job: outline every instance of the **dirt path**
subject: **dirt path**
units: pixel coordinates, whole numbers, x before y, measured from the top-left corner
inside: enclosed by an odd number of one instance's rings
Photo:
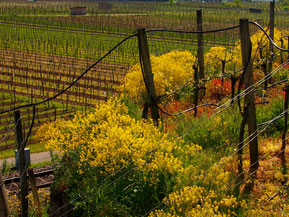
[[[32,164],[37,163],[46,162],[44,161],[49,161],[51,160],[49,151],[44,152],[34,153],[30,155],[31,161]],[[15,163],[15,159],[13,156],[12,158],[2,159],[0,159],[0,168],[5,160],[6,160],[8,165],[12,165],[10,164]]]

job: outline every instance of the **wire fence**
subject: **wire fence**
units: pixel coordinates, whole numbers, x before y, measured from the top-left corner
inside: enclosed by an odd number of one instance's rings
[[[103,187],[104,188],[100,188],[100,191],[115,183],[117,181],[128,174],[129,173],[137,168],[138,167],[134,167],[134,168],[128,171],[121,176],[116,179]],[[266,123],[266,127],[261,131],[264,131],[267,127],[270,124],[278,119],[280,117],[277,117],[272,120],[267,122]],[[81,201],[84,201],[90,198],[95,194],[98,192],[98,191],[95,193],[90,195],[83,200]],[[268,77],[264,79],[261,79],[263,80],[258,82],[258,85],[262,84],[264,81],[268,79]],[[71,208],[62,215],[64,215],[68,213],[73,209]],[[78,196],[80,197],[74,200],[76,200],[81,198],[85,198],[83,197],[87,194],[80,196]],[[254,139],[249,137],[251,137],[251,135],[250,135],[247,137],[251,139],[250,140]],[[242,148],[249,144],[248,143],[248,142],[242,147]],[[280,114],[281,116],[287,111],[285,111],[281,114]],[[233,155],[237,153],[239,151],[236,151],[236,152],[231,155]],[[98,185],[95,187],[97,188],[100,186]],[[260,160],[264,158],[263,156]],[[266,157],[269,153],[266,155],[265,155]],[[65,206],[67,205],[69,204],[65,204]],[[254,135],[256,136],[259,134]],[[117,173],[120,171],[115,172]],[[161,205],[156,206],[158,207]],[[60,209],[63,208],[62,206]],[[69,202],[72,203],[72,202],[73,201]],[[222,107],[224,106],[219,106]],[[249,88],[251,88],[250,86]],[[237,95],[236,97],[238,97]],[[244,142],[243,140],[242,142]],[[152,209],[151,211],[153,211]],[[273,72],[272,73],[273,75]]]
[[[159,55],[174,50],[188,50],[196,54],[197,48],[197,34],[183,34],[184,30],[191,33],[197,30],[196,15],[195,9],[201,5],[197,4],[183,4],[175,6],[159,3],[142,3],[138,4],[126,3],[112,4],[112,9],[102,9],[98,2],[82,2],[90,16],[76,17],[63,15],[70,14],[70,8],[76,6],[76,2],[65,2],[52,5],[48,3],[38,4],[24,3],[20,6],[13,2],[1,2],[1,36],[1,80],[0,84],[1,92],[7,92],[5,97],[13,99],[14,105],[19,105],[23,99],[18,100],[19,96],[25,96],[25,102],[37,99],[47,99],[64,89],[84,71],[89,65],[93,63],[93,59],[101,58],[110,48],[124,37],[133,34],[136,28],[143,27],[150,29],[161,29],[173,31],[148,31],[150,54]],[[66,93],[55,99],[53,103],[47,103],[45,115],[39,115],[39,122],[44,123],[46,118],[52,120],[59,117],[72,114],[77,110],[87,110],[100,101],[104,101],[110,96],[118,92],[117,86],[122,82],[128,69],[138,61],[138,55],[136,38],[124,42],[123,46],[118,47],[105,61],[94,68]],[[241,15],[236,16],[240,11],[225,9],[226,14],[221,9],[213,11],[209,10],[203,17],[203,29],[210,31],[217,25],[221,29],[237,24]],[[224,46],[229,50],[239,38],[238,27],[234,30],[213,32],[203,35],[204,51],[213,46]],[[258,20],[256,16],[264,16],[264,14],[252,14],[253,20]],[[210,5],[202,4],[201,8],[210,9]],[[213,65],[207,64],[208,69],[214,70]],[[115,16],[122,13],[124,16]],[[248,8],[243,11],[247,13]],[[129,12],[130,16],[125,16]],[[101,15],[101,19],[96,18]]]
[[[99,189],[95,191],[92,190],[93,193],[88,192],[81,195],[80,196],[61,207],[53,213],[51,215],[55,214],[56,213],[60,210],[65,208],[67,206],[80,199],[83,203],[91,198],[99,192],[100,192],[112,185],[138,168],[142,166],[150,161],[151,161],[151,157],[150,159],[146,161],[142,164],[134,167],[128,171],[124,171],[124,173],[107,184],[104,183],[112,176],[114,176],[118,173],[122,171],[125,167],[124,167],[107,177],[99,184],[94,187],[94,189]],[[242,141],[241,143],[244,143],[247,139],[248,141],[241,147],[244,148],[249,144],[250,140],[251,141],[256,137],[263,133],[269,125],[275,121],[280,117],[284,117],[283,116],[286,111],[284,111],[277,117],[272,120],[268,121],[263,128],[258,134],[255,134],[255,132]],[[200,181],[198,177],[203,177],[202,180],[208,172],[213,168],[211,167],[194,179],[198,182]],[[142,216],[146,216],[162,205],[162,203],[161,203],[156,206],[156,207],[145,214]],[[70,208],[61,215],[61,216],[65,216],[65,215],[73,210],[73,208]],[[236,150],[235,152],[228,155],[227,157],[232,157],[237,154],[239,150]],[[223,108],[222,111],[226,108],[230,107],[230,103],[227,103],[229,106],[225,107],[224,105],[219,106],[218,108]],[[272,152],[268,152],[258,160],[262,160]],[[216,167],[220,167],[225,162],[218,162]],[[215,115],[220,113],[220,112],[215,112],[212,116],[208,117],[211,118]],[[191,128],[187,129],[188,133],[193,129]],[[207,119],[206,117],[202,123],[206,123],[205,122],[208,118]],[[259,85],[262,84],[262,81],[258,81]],[[246,176],[246,178],[242,180],[242,182],[246,180],[247,178]],[[197,126],[195,127],[201,127],[201,124]],[[172,139],[171,140],[177,139],[176,137]],[[239,178],[237,176],[235,179]],[[240,96],[236,96],[236,98],[238,97]],[[280,151],[278,155],[281,153]],[[130,164],[132,163],[134,162],[130,162]],[[250,86],[248,89],[251,88]],[[244,97],[245,95],[241,96]],[[164,208],[167,206],[163,207]]]
[[[0,66],[1,76],[0,89],[8,94],[2,94],[4,106],[0,112],[0,120],[4,119],[3,125],[7,126],[3,131],[3,137],[0,141],[1,147],[6,141],[5,148],[11,148],[13,143],[8,142],[14,130],[12,118],[12,111],[23,108],[22,121],[30,121],[30,125],[24,126],[27,135],[23,145],[27,143],[28,139],[35,132],[31,131],[43,122],[52,121],[62,115],[74,114],[77,109],[88,110],[95,104],[106,100],[113,95],[118,94],[118,87],[122,82],[126,73],[130,67],[138,62],[137,34],[131,34],[130,30],[123,34],[116,36],[118,32],[128,26],[121,26],[122,20],[118,18],[118,23],[111,22],[115,17],[107,17],[108,22],[113,24],[109,27],[115,34],[109,35],[103,28],[100,32],[92,28],[86,31],[76,28],[79,23],[90,23],[86,19],[91,19],[90,17],[70,20],[72,26],[62,26],[71,18],[60,18],[46,14],[38,14],[32,19],[36,22],[30,25],[9,20],[1,21],[1,26],[7,35],[16,35],[9,47],[5,42],[7,38],[2,37],[3,46],[0,51],[1,59]],[[204,33],[204,49],[209,49],[213,46],[224,46],[230,50],[237,40],[239,26],[226,26],[217,30],[193,31],[190,24],[188,28],[179,27],[185,31],[168,29],[172,24],[163,25],[159,19],[157,25],[152,25],[151,28],[163,28],[147,30],[150,52],[154,55],[160,55],[173,50],[188,50],[193,53],[197,52],[197,34]],[[231,103],[249,94],[255,89],[250,87],[235,96],[229,101],[221,105],[209,102],[205,104],[192,107],[178,113],[179,114],[193,110],[197,107],[204,106],[215,106],[211,113],[210,118],[231,107]],[[98,192],[110,186],[137,168],[133,166],[131,170],[121,173],[123,168],[105,178],[103,182],[96,186]],[[281,66],[268,74],[253,85],[255,87],[270,79],[272,75],[287,66],[287,60]],[[281,51],[288,52],[288,50],[278,46],[258,23],[250,22],[263,31],[273,45]],[[142,22],[147,22],[143,16],[137,15],[132,26],[146,26]],[[64,205],[64,207],[73,204],[76,200],[80,200],[85,197],[86,201],[94,194],[85,193],[77,198]],[[49,31],[60,31],[61,35],[56,33],[53,39],[46,38],[45,34]],[[48,29],[43,23],[51,21],[59,21],[58,25]],[[119,172],[119,177],[108,183],[105,181]],[[283,115],[263,124],[264,129]],[[28,102],[18,97],[19,95],[28,96]],[[192,132],[193,128],[189,127],[183,137]],[[54,46],[49,40],[62,41]],[[94,39],[97,35],[101,39],[96,44]],[[81,33],[81,40],[73,36]],[[74,208],[70,208],[63,215],[69,213]],[[204,25],[204,29],[210,29],[209,26]],[[103,43],[104,39],[110,43]],[[209,64],[205,68],[212,68]],[[202,124],[208,119],[204,118]],[[247,139],[252,139],[250,134]],[[95,63],[93,59],[99,59]],[[164,110],[159,107],[160,112]],[[136,13],[140,12],[136,8]],[[241,147],[246,147],[247,143]],[[12,6],[7,4],[8,8]],[[224,77],[219,75],[215,77]]]

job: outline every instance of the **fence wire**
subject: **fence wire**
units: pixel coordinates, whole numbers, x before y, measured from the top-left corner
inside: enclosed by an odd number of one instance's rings
[[[7,142],[13,130],[12,110],[23,108],[22,121],[32,124],[24,124],[26,137],[25,144],[34,134],[34,128],[45,122],[54,120],[63,115],[73,115],[76,110],[86,111],[101,101],[105,101],[111,96],[118,94],[118,86],[123,82],[125,75],[130,68],[138,62],[138,54],[137,39],[134,33],[136,28],[147,28],[149,44],[150,54],[158,56],[176,50],[181,51],[188,50],[196,55],[197,49],[197,40],[196,19],[195,8],[185,4],[181,4],[173,18],[167,18],[174,13],[172,7],[148,3],[144,4],[140,7],[133,4],[112,4],[113,8],[109,11],[108,15],[97,14],[103,10],[94,3],[86,3],[87,11],[94,16],[78,17],[64,17],[52,15],[54,13],[69,13],[69,8],[64,2],[49,10],[43,5],[15,8],[13,3],[0,3],[0,9],[3,13],[0,17],[1,28],[0,67],[1,78],[0,83],[1,92],[5,92],[1,97],[3,104],[0,113],[0,122],[7,127],[3,131],[3,137],[0,141],[1,149],[5,141],[8,148],[13,142]],[[214,21],[204,18],[203,33],[204,44],[202,48],[206,51],[215,46],[223,46],[230,52],[239,37],[237,15],[235,20],[228,20],[220,26],[220,21]],[[103,190],[137,168],[133,168],[106,185],[101,184],[99,190]],[[213,110],[213,116],[232,106],[227,102]],[[134,16],[114,16],[115,12],[122,13],[119,11],[129,11]],[[204,67],[213,71],[214,67],[210,64],[205,63]],[[36,14],[32,16],[26,16],[22,14],[32,11]],[[220,16],[220,12],[209,11],[216,17]],[[19,13],[22,17],[3,16]],[[243,97],[250,92],[243,92],[238,95]],[[216,25],[220,27],[219,31],[212,30]],[[240,12],[231,10],[230,14],[236,14]],[[276,47],[281,50],[287,52],[288,50],[281,47]],[[268,80],[269,76],[265,76],[261,82]],[[192,129],[187,129],[185,136],[190,133]],[[27,96],[25,100],[18,96]],[[216,105],[207,101],[207,105]],[[143,12],[151,12],[151,16]],[[69,3],[70,8],[75,3]],[[262,84],[259,80],[256,85]],[[95,59],[101,60],[95,63]],[[270,125],[270,121],[264,125]],[[89,195],[88,199],[94,195]],[[217,74],[212,77],[221,75]],[[273,75],[273,71],[269,75]]]

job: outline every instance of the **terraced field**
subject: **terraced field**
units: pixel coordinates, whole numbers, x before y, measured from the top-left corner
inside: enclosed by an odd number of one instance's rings
[[[79,59],[68,57],[52,55],[40,55],[36,53],[30,53],[19,51],[2,49],[0,52],[1,59],[0,64],[0,74],[2,78],[0,82],[0,88],[5,91],[16,91],[17,94],[28,96],[32,94],[37,98],[43,98],[54,95],[67,86],[89,67],[94,62],[91,60],[83,59]],[[66,93],[58,99],[61,102],[85,103],[90,106],[96,103],[96,100],[106,100],[109,94],[114,94],[117,92],[116,85],[120,85],[129,66],[124,64],[101,63],[91,69],[91,70],[88,74]]]
[[[57,118],[67,118],[71,116],[77,112],[77,108],[67,104],[53,103],[46,103],[40,107],[36,107],[34,127],[30,137],[29,138],[29,145],[32,145],[38,142],[34,138],[37,128],[42,124],[48,122],[53,121]],[[16,145],[15,141],[16,141],[15,135],[14,118],[13,113],[8,113],[0,115],[0,151],[8,149],[15,149]],[[16,94],[13,100],[13,94],[9,93],[5,93],[1,90],[2,94],[0,95],[1,107],[1,111],[20,105],[28,103],[28,97],[18,96]],[[33,114],[32,108],[28,109],[21,110],[21,117],[23,128],[24,135],[28,132],[32,118]]]

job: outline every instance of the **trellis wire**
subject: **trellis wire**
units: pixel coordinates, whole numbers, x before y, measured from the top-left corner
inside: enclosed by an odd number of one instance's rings
[[[30,104],[17,107],[11,110],[7,110],[6,112],[16,110],[17,109],[24,108],[22,107],[34,106],[34,107],[43,103],[51,100],[57,97],[62,94],[71,87],[79,80],[80,80],[82,76],[80,77],[78,77],[80,78],[76,80],[63,91],[48,99],[41,102]],[[197,33],[202,33],[200,32],[194,32]],[[0,114],[5,113],[5,112],[4,112],[0,113]],[[153,30],[151,31],[155,31],[157,30]],[[134,35],[130,37],[136,36]],[[209,32],[207,31],[208,32],[203,32],[205,33]],[[101,58],[103,59],[106,57]],[[264,79],[266,80],[269,78]],[[236,28],[238,27],[233,27]],[[84,75],[86,72],[83,74]],[[187,33],[189,33],[188,31]]]
[[[103,181],[99,184],[94,187],[94,189],[98,187],[99,187],[99,185],[104,183],[107,179],[108,178],[119,172],[124,169],[124,168],[134,162],[132,160],[131,162],[119,170],[114,173],[110,175]],[[69,204],[86,195],[90,193],[86,193],[83,195],[79,196],[72,201],[69,202],[64,205],[56,210],[52,215]],[[208,118],[212,118],[215,115],[219,113],[225,109],[227,107],[223,107],[222,105],[218,107],[222,107],[224,108],[221,111],[217,112],[214,114],[208,117]],[[148,162],[146,160],[144,163],[137,166],[130,170],[131,171],[132,171],[146,163]],[[116,180],[113,181],[104,187],[106,188],[112,184],[116,182]],[[123,177],[128,173],[126,171],[126,173],[118,178],[116,179],[118,180]],[[100,190],[96,192],[92,195],[94,195],[102,189],[99,189]],[[231,106],[229,102],[227,108]],[[242,96],[242,97],[249,93],[249,92]],[[171,140],[178,138],[176,137]],[[255,135],[256,137],[259,134]],[[72,211],[72,209],[68,210],[71,211]],[[188,131],[186,134],[189,133]],[[250,138],[250,136],[247,137]],[[180,137],[181,138],[184,136]],[[249,86],[248,88],[250,88]],[[236,97],[238,97],[237,95]],[[225,104],[227,104],[226,102]],[[253,133],[255,134],[255,132]],[[220,166],[219,164],[218,166]]]
[[[260,134],[264,132],[269,125],[275,121],[279,119],[276,117],[270,121],[266,122],[266,126],[263,128],[261,132],[259,132],[255,135],[254,134],[259,130],[257,130],[250,135],[236,146],[244,142],[253,135],[255,136],[253,138],[252,138],[245,144],[240,148],[237,150],[232,154],[226,156],[226,158],[228,158],[232,157],[236,154],[237,154],[240,149],[242,149],[249,144],[249,142],[255,138]],[[209,169],[199,175],[194,179],[198,180],[199,177],[203,176],[203,179],[207,176],[204,176],[206,174],[211,170],[214,168],[212,167],[216,165],[214,163]],[[155,207],[151,210],[142,216],[142,217],[146,216],[150,213],[155,210],[159,207],[161,206],[162,202]],[[258,159],[254,164],[258,163],[260,161],[270,154],[272,151],[270,152]],[[225,189],[235,180],[243,174],[245,170],[244,171],[232,180],[230,182],[226,187],[225,185]],[[234,187],[231,187],[231,189],[237,186],[247,179],[248,178],[245,178],[234,186]],[[221,164],[222,166],[222,162],[219,161],[216,166],[218,167],[216,168],[220,167]],[[277,116],[282,116],[283,118],[283,114],[287,112],[288,110],[287,108],[287,110],[283,112],[279,115]],[[253,171],[252,173],[247,176],[249,177],[254,173]],[[277,156],[283,152],[285,150],[282,150]],[[251,167],[253,165],[250,165],[247,169]],[[282,142],[281,140],[280,145]],[[218,193],[220,191],[219,189]],[[196,184],[195,182],[194,185]]]

